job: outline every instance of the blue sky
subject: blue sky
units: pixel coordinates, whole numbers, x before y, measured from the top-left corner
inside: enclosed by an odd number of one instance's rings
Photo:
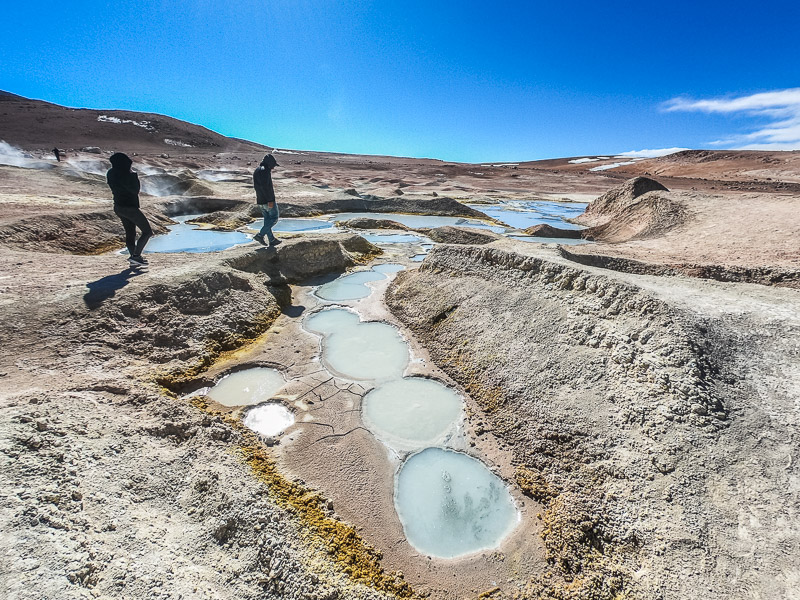
[[[793,1],[742,3],[673,0],[669,2],[474,2],[318,0],[227,0],[107,2],[103,1],[8,2],[0,26],[0,89],[69,106],[130,109],[166,114],[210,127],[218,132],[283,148],[428,157],[469,162],[536,159],[679,147],[698,148],[751,147],[800,148],[800,3]]]

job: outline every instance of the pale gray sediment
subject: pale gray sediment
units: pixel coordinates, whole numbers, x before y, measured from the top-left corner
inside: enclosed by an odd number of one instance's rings
[[[487,246],[436,246],[419,270],[398,274],[386,297],[390,308],[423,342],[438,365],[473,396],[484,411],[480,429],[492,431],[513,453],[521,484],[545,504],[545,543],[559,580],[587,593],[624,591],[650,598],[730,598],[743,592],[786,598],[793,594],[791,548],[798,548],[800,530],[777,523],[798,523],[800,508],[791,482],[798,476],[796,448],[800,303],[793,291],[686,279],[621,274],[571,263],[552,251],[500,242]],[[532,581],[529,588],[532,598],[555,585],[554,581]]]

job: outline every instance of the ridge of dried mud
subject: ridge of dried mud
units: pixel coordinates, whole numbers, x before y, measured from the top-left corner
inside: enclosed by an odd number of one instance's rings
[[[794,529],[776,532],[777,521],[796,522],[800,509],[791,484],[797,468],[782,473],[771,466],[772,456],[796,453],[797,416],[792,407],[800,391],[792,376],[798,356],[798,299],[791,290],[774,299],[775,290],[613,273],[565,261],[558,253],[497,243],[486,246],[436,246],[418,271],[399,274],[385,297],[390,310],[420,338],[437,364],[478,402],[485,416],[479,428],[497,435],[513,453],[520,487],[543,504],[543,537],[552,572],[529,582],[519,598],[726,598],[738,595],[744,585],[750,594],[792,598],[793,565],[784,548],[798,546],[800,533]],[[762,525],[749,531],[751,555],[741,556],[741,519],[757,513]],[[757,457],[750,440],[756,429],[771,440],[766,456]],[[757,500],[734,491],[741,484],[761,495]],[[765,352],[764,342],[776,337],[781,341]],[[786,374],[776,388],[775,372]]]

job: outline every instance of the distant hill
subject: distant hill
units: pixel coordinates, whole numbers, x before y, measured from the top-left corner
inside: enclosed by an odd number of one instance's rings
[[[44,101],[25,98],[11,93],[0,91],[0,139],[8,143],[26,150],[50,149],[56,146],[62,149],[90,147],[99,147],[104,151],[118,151],[145,153],[228,152],[264,151],[266,147],[252,142],[226,137],[204,127],[159,114],[119,110],[101,110],[66,107]]]

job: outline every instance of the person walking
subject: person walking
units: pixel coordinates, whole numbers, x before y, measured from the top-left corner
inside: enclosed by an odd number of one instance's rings
[[[57,163],[61,161],[61,155],[59,149],[56,147],[54,147],[54,148],[52,151],[55,156],[55,158],[57,159]]]
[[[279,211],[275,196],[271,173],[272,169],[279,166],[272,154],[267,154],[261,162],[259,167],[254,171],[253,179],[258,205],[264,218],[264,223],[260,231],[253,239],[259,243],[273,247],[282,242],[273,235],[272,228],[279,220]],[[265,241],[265,235],[268,241]]]
[[[107,182],[112,191],[114,204],[114,212],[121,219],[125,232],[125,241],[129,254],[129,263],[133,266],[144,266],[148,263],[142,256],[142,251],[153,233],[152,229],[147,219],[140,209],[139,199],[140,183],[137,174],[131,169],[132,161],[126,154],[117,152],[109,158],[112,166],[107,173]],[[137,226],[141,232],[140,238],[136,241],[136,230]]]

